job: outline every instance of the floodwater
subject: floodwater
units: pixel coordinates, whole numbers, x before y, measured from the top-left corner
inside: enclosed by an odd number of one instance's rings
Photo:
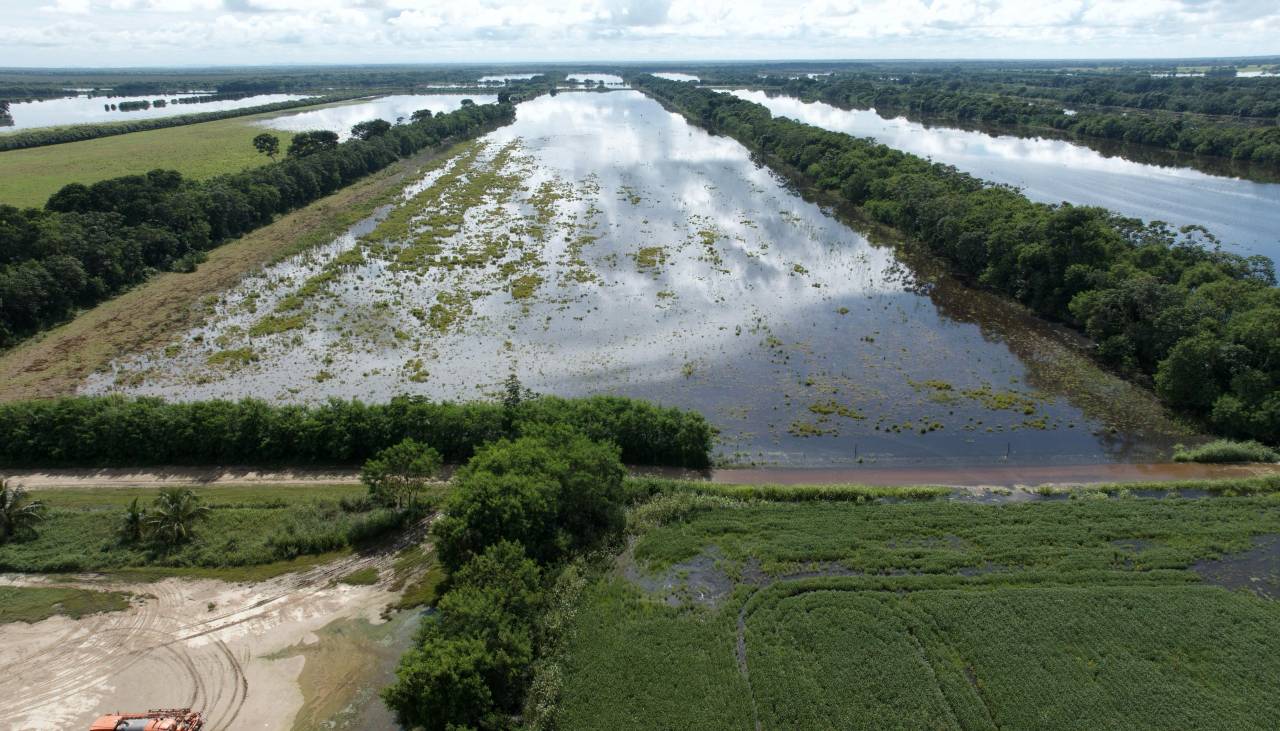
[[[774,113],[823,128],[874,139],[886,145],[950,165],[984,179],[1021,188],[1027,196],[1040,202],[1103,206],[1127,216],[1164,221],[1177,226],[1199,223],[1221,239],[1224,249],[1245,255],[1262,254],[1280,263],[1280,184],[1255,182],[1238,178],[1212,175],[1185,167],[1158,166],[1104,155],[1088,147],[1062,140],[1018,137],[920,124],[901,117],[886,120],[873,110],[843,110],[821,102],[806,103],[792,97],[770,96],[760,91],[735,90],[732,94],[764,105]]]
[[[463,99],[470,99],[477,104],[486,104],[496,101],[496,95],[485,93],[473,94],[440,94],[392,95],[357,103],[343,104],[301,112],[287,113],[274,118],[257,122],[259,126],[294,132],[323,129],[337,132],[342,140],[350,137],[350,128],[361,122],[377,119],[381,119],[394,123],[401,118],[407,120],[414,111],[428,109],[435,114],[453,111],[461,107]]]
[[[657,72],[651,74],[652,76],[673,81],[686,82],[696,82],[700,81],[700,76],[677,72]]]
[[[1020,309],[900,260],[891,246],[876,243],[794,192],[732,139],[710,136],[636,91],[547,95],[519,105],[516,119],[408,188],[396,209],[365,221],[337,240],[249,277],[212,306],[206,322],[159,350],[126,358],[90,378],[83,391],[162,395],[170,400],[255,397],[286,402],[315,402],[334,397],[381,401],[404,393],[464,401],[496,394],[510,372],[536,392],[563,395],[620,394],[700,411],[720,429],[719,453],[733,462],[794,466],[881,465],[1077,464],[1160,461],[1174,441],[1195,438],[1166,417],[1149,394],[1093,367],[1074,336],[1029,317]]]
[[[15,125],[0,128],[0,133],[33,128],[91,123],[126,121],[237,109],[306,98],[302,95],[284,94],[263,94],[240,99],[187,104],[175,104],[132,111],[106,110],[103,105],[134,101],[153,101],[160,99],[169,100],[192,96],[194,94],[157,94],[146,96],[121,96],[117,97],[81,95],[48,100],[12,103],[10,109]]]
[[[479,83],[500,82],[527,80],[534,78],[541,74],[533,73],[519,73],[515,74],[489,75],[482,76],[478,79]]]
[[[596,84],[603,83],[607,86],[620,86],[625,83],[623,78],[617,75],[612,74],[594,73],[576,73],[566,75],[566,81],[583,83]]]

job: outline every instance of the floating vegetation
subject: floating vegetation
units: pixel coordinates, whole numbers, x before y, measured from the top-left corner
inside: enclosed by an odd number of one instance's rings
[[[206,363],[211,366],[242,366],[259,361],[259,354],[251,348],[245,347],[243,348],[222,350],[207,356]]]

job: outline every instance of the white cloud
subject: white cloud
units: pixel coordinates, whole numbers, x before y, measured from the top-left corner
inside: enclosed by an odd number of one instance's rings
[[[469,0],[463,4],[452,0],[48,0],[40,6],[14,0],[0,0],[6,22],[0,25],[0,65],[84,64],[111,58],[114,63],[268,63],[274,61],[439,61],[688,58],[800,58],[1033,56],[1248,55],[1280,53],[1280,5],[1273,0],[775,0]],[[88,27],[68,32],[71,20],[84,21]]]

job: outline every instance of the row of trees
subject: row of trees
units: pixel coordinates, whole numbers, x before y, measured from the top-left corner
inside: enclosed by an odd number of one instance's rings
[[[994,186],[959,171],[874,142],[772,116],[764,106],[691,85],[642,76],[641,87],[705,128],[736,138],[803,183],[827,195],[858,206],[874,220],[897,228],[944,260],[960,279],[1014,298],[1044,317],[1069,324],[1092,337],[1103,362],[1152,384],[1169,407],[1200,417],[1227,436],[1280,442],[1280,297],[1272,261],[1260,256],[1246,258],[1223,252],[1203,229],[1189,227],[1179,232],[1120,217],[1102,208],[1035,204],[1015,189]]]
[[[130,466],[196,464],[359,465],[382,450],[407,438],[433,446],[447,462],[460,463],[468,459],[479,445],[520,433],[538,424],[569,424],[593,438],[617,443],[628,463],[699,468],[708,467],[713,430],[700,414],[624,398],[600,396],[580,399],[507,397],[503,402],[437,403],[414,397],[397,397],[382,405],[336,399],[317,406],[279,405],[256,400],[171,403],[152,398],[131,399],[116,397],[77,397],[0,404],[0,466]]]
[[[763,82],[804,99],[822,101],[844,108],[874,108],[882,112],[906,115],[918,119],[944,119],[966,124],[1049,127],[1072,134],[1145,145],[1178,151],[1271,165],[1280,165],[1280,85],[1276,86],[1276,100],[1258,108],[1269,113],[1263,126],[1162,112],[1147,113],[1077,110],[1075,114],[1065,114],[1063,106],[1077,103],[1069,101],[1054,103],[1026,96],[1039,90],[1023,88],[1011,90],[962,77],[928,76],[889,79],[866,76],[843,76],[826,79],[767,79]]]
[[[0,206],[0,348],[69,317],[76,309],[93,305],[192,256],[271,222],[276,215],[303,206],[399,159],[452,140],[474,136],[515,117],[512,104],[469,105],[456,111],[393,127],[381,135],[337,144],[333,133],[303,135],[294,144],[317,143],[277,163],[205,180],[187,180],[175,171],[160,170],[101,181],[90,185],[71,183],[52,195],[43,209]],[[330,145],[319,139],[330,134]]]
[[[433,530],[436,549],[449,578],[435,613],[424,619],[414,646],[402,657],[395,682],[382,693],[404,727],[430,730],[511,728],[521,711],[535,664],[553,640],[554,630],[541,620],[552,585],[567,559],[618,540],[625,526],[623,478],[625,473],[616,447],[593,441],[565,426],[543,427],[515,440],[503,440],[482,449],[455,477],[453,489]]]
[[[103,137],[199,123],[255,114],[267,113],[345,100],[353,98],[359,94],[335,94],[323,97],[318,97],[224,110],[127,121],[79,124],[17,131],[0,136],[0,151],[5,151],[87,140]]]

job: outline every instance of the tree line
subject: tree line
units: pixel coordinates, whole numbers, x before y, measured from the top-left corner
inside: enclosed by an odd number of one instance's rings
[[[467,105],[456,111],[394,126],[379,136],[347,141],[256,168],[203,180],[187,180],[175,171],[160,170],[105,180],[87,186],[73,182],[52,195],[43,210],[0,205],[0,348],[69,317],[76,309],[93,305],[147,279],[155,271],[194,267],[193,259],[214,246],[271,222],[274,217],[316,200],[398,160],[447,141],[476,136],[496,124],[511,122],[516,112],[511,104]]]
[[[1239,108],[1265,115],[1260,125],[1181,114],[1184,104],[1168,102],[1164,107],[1145,100],[1114,99],[1107,95],[1070,94],[1056,104],[1035,96],[1043,87],[1010,89],[954,76],[914,76],[888,79],[868,75],[819,79],[781,79],[773,76],[755,83],[777,88],[807,101],[821,101],[843,108],[874,108],[882,113],[901,114],[919,120],[948,120],[964,124],[1045,127],[1076,135],[1146,145],[1187,153],[1220,157],[1272,166],[1280,165],[1280,84],[1262,101],[1238,100]],[[1067,113],[1063,107],[1087,103],[1080,98],[1096,98],[1149,104],[1150,114],[1080,109]]]
[[[363,94],[349,93],[280,102],[228,110],[195,113],[156,118],[114,122],[80,124],[18,131],[0,136],[0,152],[21,149],[74,142],[103,137],[199,123],[250,115],[266,113],[353,99]]]
[[[240,464],[261,465],[357,465],[407,438],[432,446],[447,462],[464,463],[479,445],[517,434],[539,424],[568,424],[594,439],[616,443],[627,463],[695,468],[708,467],[713,430],[700,414],[625,398],[600,396],[588,398],[522,397],[518,391],[499,402],[448,403],[401,396],[382,404],[335,400],[313,406],[272,404],[256,400],[169,403],[156,398],[76,397],[0,404],[0,466],[126,466]]]
[[[1046,318],[1066,323],[1093,338],[1100,361],[1154,386],[1157,394],[1170,408],[1199,417],[1222,435],[1280,442],[1280,291],[1276,289],[1274,264],[1264,256],[1243,257],[1222,251],[1210,234],[1196,226],[1174,231],[1162,224],[1146,224],[1097,207],[1036,204],[1016,190],[986,182],[946,166],[867,140],[773,116],[761,105],[706,89],[644,76],[636,84],[708,131],[732,136],[794,178],[822,194],[858,206],[869,218],[900,230],[948,264],[957,278],[1015,299]]]

